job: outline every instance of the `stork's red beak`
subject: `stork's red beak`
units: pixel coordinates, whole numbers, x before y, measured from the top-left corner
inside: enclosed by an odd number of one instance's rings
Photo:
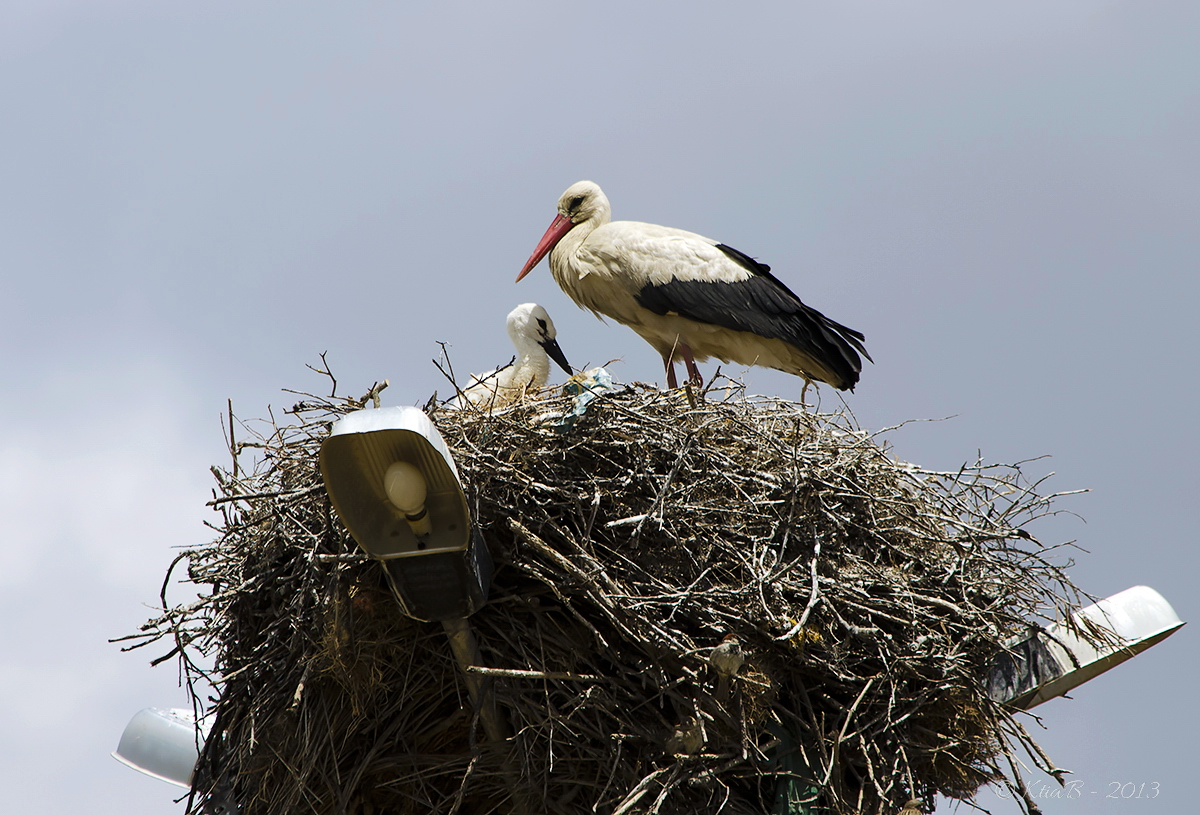
[[[570,220],[559,213],[543,236],[532,255],[516,278],[517,283],[532,270],[540,261],[562,238],[574,225]]]

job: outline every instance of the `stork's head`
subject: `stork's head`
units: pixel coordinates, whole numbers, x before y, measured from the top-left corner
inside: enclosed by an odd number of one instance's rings
[[[575,183],[564,192],[558,201],[558,214],[544,235],[531,256],[517,277],[518,282],[569,232],[578,225],[589,223],[592,229],[609,221],[611,210],[608,200],[599,186],[593,182],[585,180]]]
[[[543,307],[534,303],[526,303],[518,306],[508,314],[506,328],[511,340],[517,349],[524,353],[534,342],[570,376],[573,372],[556,340],[556,329],[550,317]]]
[[[594,219],[599,215],[606,221],[611,210],[609,201],[599,186],[593,182],[585,180],[575,183],[564,192],[558,201],[558,213],[575,225]]]

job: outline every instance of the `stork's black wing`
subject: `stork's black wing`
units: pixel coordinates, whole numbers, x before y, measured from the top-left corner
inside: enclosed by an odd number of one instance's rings
[[[858,380],[862,365],[859,353],[870,359],[863,345],[864,335],[826,317],[818,311],[807,306],[788,288],[770,273],[769,267],[728,246],[717,244],[718,248],[751,274],[741,281],[725,282],[672,279],[668,282],[644,286],[635,297],[640,305],[659,315],[674,313],[692,320],[786,342],[802,350],[839,375],[851,389]]]

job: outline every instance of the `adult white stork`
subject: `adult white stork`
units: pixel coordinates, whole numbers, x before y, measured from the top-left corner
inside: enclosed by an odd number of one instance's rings
[[[695,233],[642,222],[612,221],[610,203],[598,185],[582,180],[568,188],[558,201],[558,213],[517,278],[518,282],[549,252],[551,273],[562,289],[580,306],[629,326],[662,354],[669,388],[677,387],[673,359],[682,357],[691,380],[699,386],[703,381],[695,362],[714,357],[730,362],[774,368],[813,380],[852,390],[859,379],[862,364],[859,353],[870,359],[863,345],[864,334],[833,321],[806,305],[770,272],[770,267],[735,249]]]
[[[507,332],[518,353],[515,362],[486,375],[473,375],[471,385],[464,390],[459,401],[460,405],[470,404],[482,408],[497,407],[517,401],[530,390],[542,387],[547,383],[551,358],[569,375],[573,373],[569,364],[556,340],[556,329],[546,310],[536,303],[524,303],[511,310],[506,321]]]

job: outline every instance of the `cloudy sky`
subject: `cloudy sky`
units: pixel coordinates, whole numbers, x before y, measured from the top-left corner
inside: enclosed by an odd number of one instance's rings
[[[556,319],[561,346],[574,365],[606,363],[620,380],[662,381],[659,357],[627,328],[598,322],[560,293],[543,265],[517,286],[512,280],[552,217],[560,191],[583,177],[602,184],[617,216],[705,233],[761,259],[810,304],[865,333],[874,361],[847,402],[868,429],[923,418],[890,436],[897,456],[934,468],[1048,456],[1026,468],[1058,490],[1090,488],[1039,529],[1041,539],[1080,541],[1075,582],[1099,597],[1142,583],[1162,591],[1183,619],[1197,619],[1195,306],[1200,296],[1200,7],[1190,1],[641,3],[163,2],[159,0],[8,0],[0,5],[0,333],[10,369],[0,380],[0,611],[6,621],[0,653],[0,781],[6,812],[181,813],[174,789],[110,759],[126,721],[141,707],[183,705],[175,669],[107,643],[145,620],[176,549],[208,541],[209,464],[225,461],[219,417],[229,399],[246,418],[292,402],[281,390],[324,387],[306,367],[326,355],[348,394],[388,377],[387,404],[415,404],[448,387],[430,361],[447,342],[456,371],[485,370],[510,358],[502,320],[512,305],[535,299]],[[1083,785],[1080,800],[1047,799],[1046,813],[1194,813],[1199,661],[1191,629],[1040,710],[1043,747]],[[799,380],[759,369],[743,372],[750,391],[798,397]],[[1126,784],[1145,785],[1142,799],[1105,798]],[[1001,814],[1015,808],[985,791],[979,802]]]

